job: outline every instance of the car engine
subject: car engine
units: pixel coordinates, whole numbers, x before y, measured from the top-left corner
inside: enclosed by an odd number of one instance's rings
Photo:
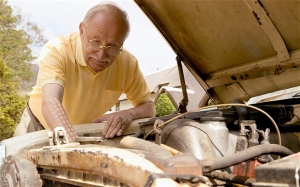
[[[236,185],[261,187],[272,186],[299,186],[299,174],[300,157],[299,134],[297,130],[299,126],[299,121],[294,122],[294,109],[297,104],[297,99],[285,104],[273,102],[255,105],[246,105],[239,102],[230,104],[214,105],[181,114],[174,114],[167,116],[139,120],[128,127],[122,136],[111,139],[103,138],[98,124],[90,124],[96,126],[86,130],[76,129],[81,136],[76,139],[77,143],[68,143],[64,135],[64,129],[59,128],[54,131],[34,132],[42,134],[33,141],[34,133],[28,133],[28,142],[33,142],[15,150],[3,160],[1,167],[2,175],[2,186],[18,186],[22,187],[29,186],[232,186]],[[8,139],[1,143],[2,155],[12,142]]]

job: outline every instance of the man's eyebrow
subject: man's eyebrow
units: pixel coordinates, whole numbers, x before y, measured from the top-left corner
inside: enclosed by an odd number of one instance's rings
[[[115,41],[111,42],[106,43],[108,44],[113,45],[121,45],[121,42]],[[93,40],[101,43],[103,42],[99,39],[95,38],[91,40]]]

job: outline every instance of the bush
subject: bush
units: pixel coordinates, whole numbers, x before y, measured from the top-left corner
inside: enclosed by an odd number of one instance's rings
[[[174,105],[171,100],[166,93],[162,93],[157,100],[155,104],[156,112],[156,117],[168,115],[172,114],[175,110],[176,112],[176,107]]]

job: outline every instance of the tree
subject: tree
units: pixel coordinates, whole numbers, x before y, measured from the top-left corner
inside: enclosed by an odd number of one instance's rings
[[[12,136],[16,126],[24,108],[26,105],[27,100],[26,98],[19,95],[16,88],[18,86],[18,82],[13,81],[13,71],[5,65],[2,59],[0,59],[0,79],[1,77],[0,86],[0,94],[1,92],[0,99],[0,140],[2,140],[8,138]]]
[[[175,111],[176,111],[176,108],[166,93],[162,93],[157,100],[155,104],[156,112],[156,117],[163,116],[171,114]]]
[[[8,138],[12,136],[16,126],[18,123],[28,100],[28,97],[20,95],[21,81],[29,81],[32,75],[30,68],[30,64],[36,57],[33,56],[32,47],[37,47],[43,45],[45,41],[41,31],[35,23],[29,21],[26,17],[21,15],[19,10],[13,13],[13,9],[8,5],[6,0],[0,0],[0,77],[0,140]]]

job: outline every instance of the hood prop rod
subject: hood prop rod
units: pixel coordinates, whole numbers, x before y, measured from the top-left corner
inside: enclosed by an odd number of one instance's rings
[[[187,112],[187,110],[186,106],[188,105],[188,101],[187,90],[185,82],[183,70],[181,60],[179,56],[176,57],[177,63],[177,64],[180,80],[181,85],[182,89],[183,98],[181,102],[180,101],[179,106],[177,110],[177,113],[183,113]]]

